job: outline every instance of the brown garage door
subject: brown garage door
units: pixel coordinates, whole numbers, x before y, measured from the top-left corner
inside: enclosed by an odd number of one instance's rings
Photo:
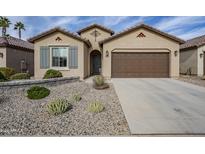
[[[150,78],[169,77],[169,53],[144,53],[135,52],[131,53],[112,53],[112,77],[115,78]]]

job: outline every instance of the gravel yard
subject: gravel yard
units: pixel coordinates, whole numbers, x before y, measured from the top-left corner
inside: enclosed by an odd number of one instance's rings
[[[130,135],[128,125],[116,94],[112,85],[111,84],[109,89],[101,90],[95,90],[92,85],[84,82],[75,82],[56,86],[52,86],[48,87],[51,91],[50,95],[44,99],[38,100],[29,100],[26,96],[25,98],[26,89],[20,89],[14,88],[9,90],[2,95],[0,93],[0,135],[3,136],[82,136],[80,135],[89,136],[99,136],[122,135]],[[82,97],[82,101],[74,103],[72,109],[63,114],[57,116],[49,115],[46,110],[47,103],[57,98],[62,98],[69,99],[75,93],[79,93]],[[106,109],[102,112],[96,114],[88,112],[87,107],[89,103],[96,100],[100,100],[104,105]]]
[[[190,76],[182,75],[178,78],[177,77],[178,80],[190,83],[201,86],[205,87],[205,80],[201,80],[201,77],[194,76]]]

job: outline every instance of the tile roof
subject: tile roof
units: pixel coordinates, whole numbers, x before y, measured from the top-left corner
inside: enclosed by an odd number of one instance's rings
[[[185,43],[180,46],[180,49],[185,49],[194,47],[198,47],[204,45],[205,43],[205,35],[204,35],[197,37],[186,41]]]
[[[125,30],[114,35],[99,42],[101,44],[108,42],[109,42],[109,41],[122,36],[131,32],[135,30],[140,28],[144,28],[159,34],[175,41],[180,43],[181,44],[185,42],[185,41],[181,39],[167,33],[161,31],[157,29],[152,27],[145,24],[140,24],[136,25]]]
[[[70,32],[66,30],[59,27],[54,27],[56,28],[53,28],[47,31],[41,33],[33,37],[28,39],[29,42],[33,43],[37,40],[51,34],[55,32],[60,32],[75,39],[76,39],[85,43],[89,46],[91,46],[90,42],[89,41],[89,40],[82,38],[76,34]]]
[[[0,47],[8,47],[21,48],[30,50],[34,50],[34,48],[33,44],[28,42],[21,39],[16,38],[11,36],[6,36],[4,37],[0,37]]]
[[[79,34],[81,34],[81,33],[93,28],[97,28],[96,27],[109,33],[112,35],[114,34],[114,31],[104,26],[97,24],[94,24],[90,25],[76,32]]]

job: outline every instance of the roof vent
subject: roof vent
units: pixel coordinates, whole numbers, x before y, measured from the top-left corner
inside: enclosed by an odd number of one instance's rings
[[[141,33],[137,35],[137,37],[142,38],[142,37],[146,37],[142,32]]]

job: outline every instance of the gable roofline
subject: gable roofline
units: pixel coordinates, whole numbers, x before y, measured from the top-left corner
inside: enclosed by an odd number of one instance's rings
[[[184,50],[192,48],[197,48],[201,46],[205,45],[205,35],[201,35],[203,36],[199,36],[188,40],[183,44],[179,47],[181,48],[179,49]]]
[[[148,30],[156,33],[160,35],[168,38],[175,41],[180,43],[181,44],[185,43],[185,41],[181,39],[167,33],[161,31],[148,25],[144,24],[138,24],[138,25],[131,27],[125,30],[114,35],[99,42],[100,45],[102,45],[102,44],[110,41],[116,38],[118,38],[131,32],[138,29],[143,28],[147,29]]]
[[[84,28],[77,31],[77,32],[79,35],[83,32],[87,31],[93,28],[98,28],[111,34],[112,36],[115,32],[114,31],[104,26],[97,24],[92,24]]]
[[[0,47],[8,47],[21,49],[34,51],[32,50],[34,50],[33,44],[18,38],[16,38],[12,36],[3,36],[1,37],[0,38]]]
[[[68,31],[59,27],[54,27],[56,28],[53,28],[44,32],[41,33],[33,37],[28,39],[29,42],[34,43],[35,41],[40,39],[44,37],[54,33],[57,32],[63,33],[63,34],[73,38],[80,41],[84,42],[89,48],[91,45],[90,41],[86,39],[84,39],[75,34]]]

